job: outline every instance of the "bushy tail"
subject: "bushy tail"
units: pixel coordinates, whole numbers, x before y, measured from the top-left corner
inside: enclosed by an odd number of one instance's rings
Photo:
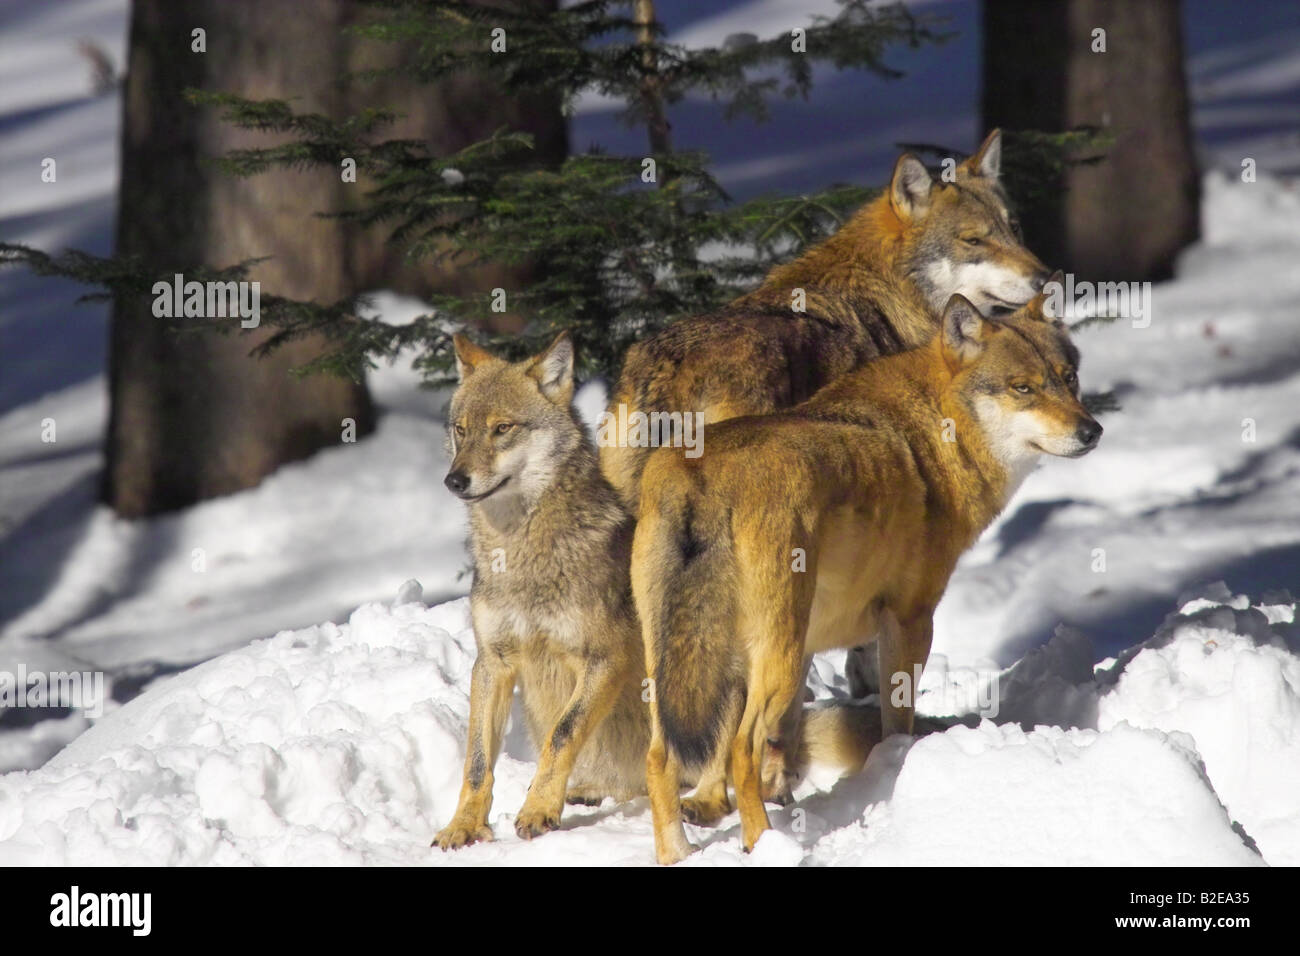
[[[872,699],[826,701],[806,707],[802,716],[799,739],[796,746],[795,767],[801,777],[814,767],[824,771],[833,771],[840,777],[851,776],[861,771],[872,750],[882,739],[882,717],[879,701]],[[913,735],[920,736],[944,731],[957,724],[968,722],[958,718],[928,717],[917,715],[914,720]]]
[[[637,528],[634,552],[633,584],[649,659],[655,675],[655,696],[660,724],[668,745],[686,767],[702,767],[724,741],[743,683],[741,653],[736,634],[736,577],[726,510],[701,507],[687,476],[656,484],[656,495],[642,499],[646,507]]]
[[[881,740],[881,716],[879,704],[874,702],[835,701],[805,708],[796,749],[795,766],[801,777],[812,767],[833,771],[841,777],[854,775],[862,769],[872,748]]]

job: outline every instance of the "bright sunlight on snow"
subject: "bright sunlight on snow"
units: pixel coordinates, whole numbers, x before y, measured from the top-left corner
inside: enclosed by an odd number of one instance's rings
[[[381,418],[375,435],[283,468],[255,488],[147,522],[125,522],[94,502],[106,410],[102,306],[71,306],[79,290],[28,276],[7,278],[0,330],[31,359],[0,380],[0,670],[104,671],[112,698],[99,717],[67,709],[33,722],[0,722],[0,864],[651,864],[654,854],[647,801],[567,808],[561,830],[527,843],[510,826],[535,767],[522,722],[513,719],[496,775],[492,841],[446,855],[428,846],[454,809],[461,779],[474,642],[468,619],[464,507],[443,489],[443,393],[423,391],[405,364],[379,370],[370,383]],[[741,853],[737,815],[688,835],[704,849],[683,865],[902,864],[1300,864],[1300,627],[1288,586],[1300,581],[1300,197],[1295,180],[1262,175],[1250,185],[1211,171],[1205,179],[1203,240],[1184,254],[1175,280],[1156,286],[1148,329],[1120,321],[1079,331],[1084,391],[1113,390],[1123,409],[1104,415],[1105,439],[1089,458],[1045,463],[959,566],[937,615],[935,648],[921,686],[920,712],[968,719],[939,734],[883,741],[859,776],[836,782],[813,773],[750,855]],[[0,189],[0,217],[13,241],[107,252],[115,186],[116,92],[47,117],[49,103],[77,97],[79,61],[68,37],[90,37],[122,62],[124,2],[83,0],[29,21],[0,54],[0,111],[25,131],[0,143],[5,169],[60,150],[74,202],[43,209],[30,189]],[[817,659],[810,682],[818,697],[846,696],[840,654]],[[379,292],[372,306],[394,323],[425,310],[421,303]],[[969,716],[972,689],[1001,689],[997,721]],[[578,397],[588,421],[603,407],[604,387],[593,382]],[[19,80],[55,60],[65,87]],[[33,422],[58,419],[58,446],[43,444]],[[59,337],[39,331],[61,320]]]

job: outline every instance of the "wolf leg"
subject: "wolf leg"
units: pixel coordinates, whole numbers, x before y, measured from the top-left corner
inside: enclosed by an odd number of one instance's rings
[[[793,802],[793,792],[802,778],[802,769],[798,757],[801,747],[802,724],[807,675],[811,662],[811,657],[805,657],[799,684],[800,689],[781,718],[776,735],[767,740],[760,772],[763,800],[785,806]]]
[[[687,841],[683,825],[680,792],[681,769],[678,757],[670,751],[659,723],[656,710],[652,706],[652,732],[646,760],[647,789],[651,806],[656,857],[658,864],[671,865],[687,857],[696,848]]]
[[[848,652],[845,666],[851,698],[860,699],[877,693],[881,690],[878,669],[877,649],[869,643],[851,648]]]
[[[920,615],[901,624],[888,608],[881,613],[877,645],[881,683],[882,739],[896,733],[912,734],[919,669],[916,665],[924,666],[928,655],[933,633],[932,612]]]
[[[714,826],[732,810],[727,788],[727,749],[720,747],[691,796],[681,799],[681,809],[683,817],[693,824],[705,827]]]
[[[700,826],[714,826],[732,810],[727,787],[729,763],[729,752],[727,746],[718,746],[701,776],[693,794],[681,801],[682,814],[691,823]],[[741,702],[735,698],[729,705],[730,713],[722,726],[733,727],[737,723]]]
[[[513,698],[515,672],[499,655],[487,648],[481,647],[472,669],[467,754],[462,786],[456,811],[451,821],[432,841],[443,850],[456,849],[474,842],[492,840],[493,834],[487,822],[492,800],[493,770]]]
[[[907,654],[901,627],[892,610],[884,608],[879,615],[876,645],[880,686],[880,703],[882,714],[882,739],[896,733],[910,734],[914,710],[913,674],[907,663]]]
[[[771,827],[762,798],[759,772],[769,740],[778,730],[780,722],[793,701],[797,698],[802,674],[801,647],[783,640],[784,646],[771,647],[769,651],[756,657],[752,663],[744,714],[731,748],[731,765],[741,819],[744,849],[751,851],[764,831]]]
[[[577,679],[575,688],[562,714],[546,740],[539,758],[538,769],[517,817],[515,827],[519,836],[527,840],[558,827],[564,804],[569,774],[577,757],[592,731],[610,711],[628,673],[630,662],[620,657],[599,657],[579,656],[572,660]]]

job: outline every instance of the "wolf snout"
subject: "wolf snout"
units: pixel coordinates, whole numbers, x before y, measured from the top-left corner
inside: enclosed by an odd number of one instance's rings
[[[459,470],[453,470],[445,477],[444,482],[445,486],[456,495],[461,496],[467,491],[470,485],[471,481],[470,477],[464,472]]]
[[[1096,446],[1103,432],[1102,426],[1094,420],[1089,419],[1077,428],[1075,436],[1077,441],[1086,449],[1090,449]]]

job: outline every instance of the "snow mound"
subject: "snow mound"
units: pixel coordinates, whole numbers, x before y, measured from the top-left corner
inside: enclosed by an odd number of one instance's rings
[[[497,770],[492,816],[498,840],[446,855],[428,845],[454,808],[460,784],[474,646],[466,599],[425,608],[418,583],[407,582],[393,605],[365,604],[343,625],[326,624],[278,634],[163,681],[101,719],[40,770],[0,775],[0,864],[58,865],[203,864],[649,864],[654,854],[646,801],[567,809],[563,829],[530,843],[516,839],[511,823],[534,771],[534,756],[518,720],[512,720]],[[1061,681],[1079,666],[1020,668],[1019,689],[1031,678],[1097,698],[1097,727],[1067,729],[985,721],[914,740],[895,736],[876,748],[863,773],[822,790],[805,785],[796,805],[771,812],[774,828],[749,856],[741,853],[735,813],[714,830],[687,828],[702,850],[685,865],[1000,864],[1244,865],[1300,862],[1300,659],[1294,651],[1295,604],[1289,600],[1251,606],[1247,599],[1215,591],[1184,604],[1150,640],[1073,685]]]
[[[997,726],[986,720],[977,728],[956,727],[946,733],[923,738],[910,748],[890,801],[874,804],[857,824],[834,835],[814,852],[814,862],[843,865],[996,865],[1039,866],[1121,865],[1257,865],[1261,858],[1243,843],[1207,780],[1189,738],[1119,725],[1109,733],[1041,727],[1027,734],[1014,725]]]
[[[1300,658],[1293,652],[1300,644],[1293,601],[1250,606],[1244,597],[1233,597],[1220,587],[1213,598],[1201,597],[1185,603],[1180,613],[1167,620],[1155,637],[1124,662],[1114,689],[1099,700],[1098,728],[1104,732],[1127,726],[1184,732],[1193,739],[1217,794],[1232,815],[1258,843],[1271,864],[1300,866]]]
[[[0,863],[173,864],[231,863],[296,864],[416,862],[428,855],[425,834],[454,808],[462,759],[468,680],[474,649],[465,600],[429,609],[415,603],[362,606],[343,627],[329,624],[279,634],[165,680],[94,726],[38,772],[9,774],[0,779]],[[513,801],[508,783],[501,798]],[[512,776],[527,781],[524,767]]]

